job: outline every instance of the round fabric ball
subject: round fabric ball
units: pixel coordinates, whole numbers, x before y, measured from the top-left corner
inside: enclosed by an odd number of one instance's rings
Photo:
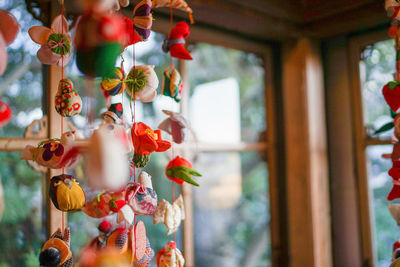
[[[66,34],[54,33],[50,35],[47,43],[51,50],[52,51],[57,54],[62,55],[67,55],[70,51],[71,47],[70,42]]]
[[[154,65],[140,65],[132,68],[128,75],[126,79],[127,87],[127,92],[132,98],[134,97],[135,99],[145,103],[153,101],[157,94],[157,89],[159,82],[156,74],[154,70]]]
[[[76,63],[79,70],[84,74],[91,77],[109,77],[113,76],[115,63],[118,56],[120,55],[122,47],[120,43],[109,43],[90,49],[81,49],[77,50],[76,55]]]
[[[129,91],[128,92],[130,95],[132,92],[136,93],[143,89],[146,85],[147,81],[147,77],[145,73],[142,69],[138,68],[132,68],[127,77],[127,86]]]
[[[118,95],[123,93],[126,87],[126,85],[124,82],[125,78],[125,74],[123,70],[121,68],[117,67],[114,71],[114,75],[110,77],[104,78],[101,83],[101,88],[107,97],[109,95],[113,96]]]
[[[39,258],[40,266],[58,266],[58,265],[61,261],[61,252],[57,249],[53,247],[51,247],[44,250],[40,253]]]

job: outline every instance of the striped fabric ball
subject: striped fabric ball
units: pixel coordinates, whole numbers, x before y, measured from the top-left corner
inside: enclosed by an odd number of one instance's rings
[[[121,68],[117,67],[114,70],[114,74],[113,76],[108,78],[104,78],[101,83],[101,88],[106,96],[113,96],[118,95],[123,93],[126,87],[126,85],[124,81],[125,79],[125,74],[124,72]]]

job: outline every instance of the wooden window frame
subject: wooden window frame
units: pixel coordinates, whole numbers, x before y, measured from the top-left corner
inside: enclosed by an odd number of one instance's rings
[[[376,263],[376,256],[374,252],[376,249],[374,243],[374,221],[372,207],[372,194],[369,185],[366,160],[367,160],[366,150],[367,146],[391,144],[390,140],[384,140],[367,136],[363,116],[362,87],[360,78],[359,63],[361,60],[361,53],[367,46],[382,41],[389,39],[386,29],[357,36],[351,37],[348,44],[351,94],[353,125],[353,132],[355,155],[356,177],[357,193],[359,208],[359,216],[361,232],[362,246],[361,245],[364,262],[369,262],[370,265]]]
[[[250,151],[265,152],[268,164],[268,173],[270,208],[271,260],[274,266],[280,265],[285,254],[282,250],[285,246],[285,241],[281,233],[283,227],[280,221],[281,204],[278,189],[280,183],[278,179],[277,154],[276,130],[273,126],[275,126],[277,105],[273,77],[273,59],[271,45],[254,41],[246,40],[236,35],[223,32],[223,33],[199,26],[194,25],[191,31],[190,42],[201,42],[256,54],[262,58],[264,62],[265,105],[267,125],[267,136],[265,141],[255,142],[242,142],[230,145],[213,145],[204,143],[179,145],[177,149],[181,150],[184,155],[189,153],[195,147],[198,152],[237,152]],[[43,109],[47,111],[48,121],[48,131],[47,138],[55,138],[61,136],[61,118],[54,108],[54,99],[58,86],[58,82],[61,78],[61,68],[54,66],[43,66]],[[193,211],[192,206],[193,202],[191,186],[183,185],[182,192],[186,203],[185,207],[187,216],[183,224],[183,250],[186,261],[186,267],[194,267]],[[63,217],[67,226],[67,215],[56,209],[47,196],[50,178],[61,173],[60,170],[49,169],[43,193],[46,204],[47,221],[46,226],[47,235],[53,233],[61,224]],[[0,137],[0,152],[7,152],[22,151],[26,145],[36,146],[43,138],[5,137]],[[179,59],[179,68],[185,85],[181,107],[183,114],[188,114],[189,89],[187,79],[185,61]],[[169,30],[169,20],[161,18],[157,22],[153,30],[157,32],[167,34]],[[55,5],[51,5],[52,11],[49,18],[53,17],[57,14]],[[87,140],[79,140],[83,143]]]

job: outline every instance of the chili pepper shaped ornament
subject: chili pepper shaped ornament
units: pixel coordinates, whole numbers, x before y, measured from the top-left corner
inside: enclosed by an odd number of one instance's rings
[[[49,195],[55,207],[60,210],[66,212],[80,210],[84,206],[85,202],[85,195],[83,190],[77,181],[73,176],[65,174],[61,174],[63,175],[55,176],[51,179],[50,184]]]
[[[193,169],[191,163],[187,160],[181,157],[177,156],[176,158],[169,162],[169,163],[166,168],[166,176],[171,180],[181,185],[185,182],[196,186],[200,186],[199,185],[196,181],[191,178],[191,175],[198,176],[202,176],[201,174]]]
[[[56,110],[61,116],[66,117],[72,117],[79,114],[82,109],[82,100],[75,89],[74,89],[72,81],[69,78],[60,80],[57,93],[55,97],[55,106]]]
[[[164,40],[164,42],[162,46],[163,51],[166,53],[170,52],[171,56],[173,57],[182,59],[187,60],[191,60],[193,59],[190,54],[186,49],[184,46],[185,42],[185,39],[189,36],[190,32],[189,25],[185,22],[181,21],[183,22],[178,22],[175,27],[171,29],[168,39]]]
[[[50,238],[43,246],[41,251],[39,257],[40,266],[45,267],[52,267],[56,266],[63,267],[72,267],[74,263],[72,257],[72,253],[70,249],[70,233],[69,228],[64,228],[64,234],[62,234],[60,227]]]

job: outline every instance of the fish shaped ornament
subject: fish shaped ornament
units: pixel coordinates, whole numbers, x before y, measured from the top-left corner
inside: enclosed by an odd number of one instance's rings
[[[8,62],[8,54],[6,48],[9,45],[14,41],[19,31],[19,25],[17,21],[12,14],[5,10],[0,10],[0,75],[3,75],[6,69]]]
[[[73,166],[78,160],[78,156],[74,157],[69,157],[68,160],[64,158],[69,150],[73,147],[75,140],[75,131],[69,131],[62,134],[61,139],[53,139],[42,141],[36,148],[30,145],[26,146],[22,153],[20,158],[26,160],[32,160],[42,166],[54,169],[69,168]]]
[[[186,49],[184,45],[185,43],[185,39],[189,36],[190,32],[189,25],[185,22],[178,22],[175,27],[171,29],[170,33],[167,39],[165,39],[162,48],[165,53],[169,52],[171,56],[177,58],[187,60],[191,60],[193,59],[190,54]]]
[[[60,210],[67,212],[79,210],[84,206],[85,202],[85,195],[83,190],[77,181],[73,176],[65,174],[52,177],[50,184],[49,195],[55,207]]]
[[[55,109],[61,116],[66,117],[72,117],[79,114],[82,109],[82,99],[74,88],[71,79],[62,79],[59,83],[58,90],[55,97]]]
[[[156,211],[153,216],[153,224],[163,223],[168,228],[167,235],[175,233],[178,229],[181,223],[181,221],[185,219],[184,204],[182,194],[173,202],[175,203],[171,204],[167,201],[163,199],[159,203]]]
[[[178,71],[173,66],[172,71],[170,66],[168,66],[164,72],[163,74],[163,78],[161,90],[161,94],[173,98],[176,102],[180,102],[182,98],[182,94],[183,84],[181,77]]]
[[[193,16],[193,12],[185,0],[152,0],[152,7],[154,8],[167,7],[171,7],[188,13],[191,24],[195,23],[194,22]]]
[[[37,53],[37,57],[43,64],[63,66],[67,65],[70,59],[71,55],[71,38],[68,32],[68,23],[63,15],[58,15],[53,21],[50,28],[42,26],[34,26],[29,29],[29,34],[32,40],[41,46]]]
[[[41,251],[39,257],[40,266],[47,267],[52,267],[56,266],[63,267],[72,267],[74,264],[72,256],[72,253],[70,249],[70,233],[69,228],[64,228],[64,234],[62,234],[60,227],[50,238],[43,246]]]
[[[183,256],[180,250],[176,247],[176,243],[173,241],[169,241],[161,250],[157,252],[157,260],[156,258],[157,267],[183,267],[185,263],[184,257]]]
[[[141,65],[132,67],[126,79],[127,87],[126,91],[131,98],[135,100],[138,100],[144,103],[151,102],[154,100],[157,94],[157,90],[159,83],[157,76],[154,70],[154,65]]]

